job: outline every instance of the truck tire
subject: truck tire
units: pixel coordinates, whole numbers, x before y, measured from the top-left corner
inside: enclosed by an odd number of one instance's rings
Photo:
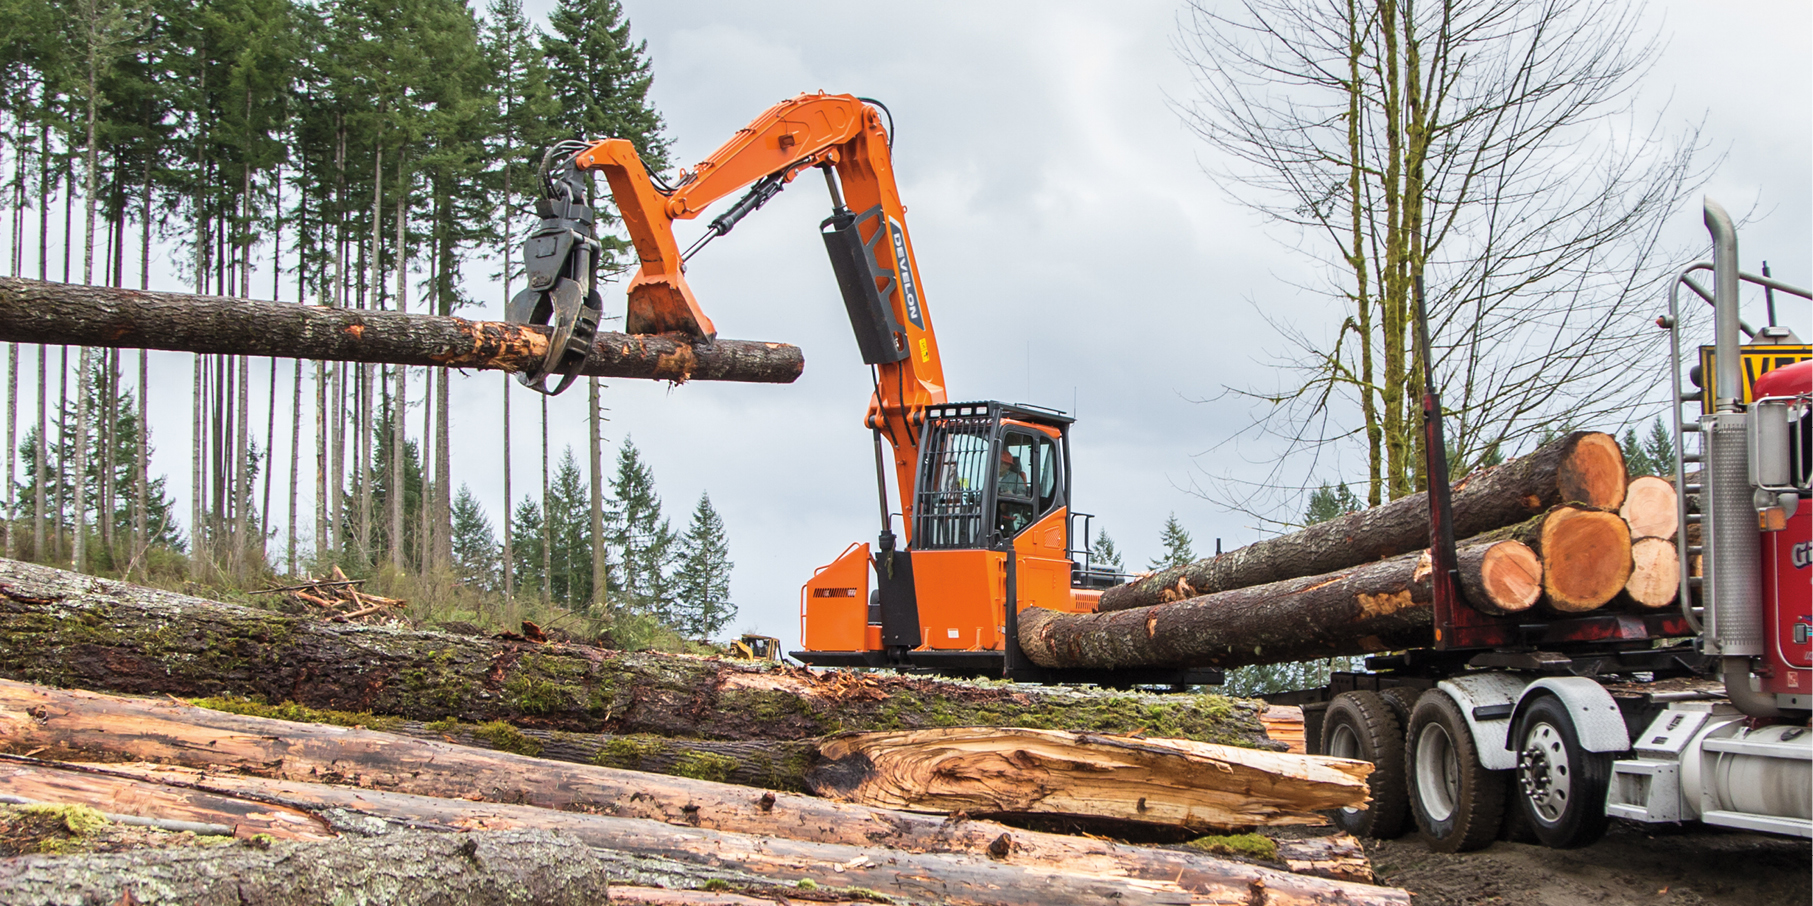
[[[1574,722],[1566,706],[1556,696],[1543,694],[1531,700],[1512,736],[1519,755],[1514,788],[1519,813],[1539,841],[1552,848],[1573,848],[1591,844],[1604,834],[1609,820],[1604,808],[1612,767],[1613,753],[1589,752],[1580,746]]]
[[[1320,747],[1322,754],[1371,762],[1375,769],[1368,779],[1370,793],[1366,809],[1337,809],[1329,812],[1330,819],[1341,829],[1356,836],[1392,839],[1401,836],[1407,828],[1408,804],[1403,784],[1404,740],[1402,726],[1386,701],[1379,694],[1368,691],[1349,691],[1337,695],[1329,705],[1322,721]]]
[[[1490,844],[1499,833],[1507,786],[1504,774],[1483,768],[1467,722],[1453,699],[1437,688],[1423,692],[1413,710],[1406,736],[1406,787],[1412,815],[1422,836],[1433,851],[1451,853],[1475,850]]]
[[[1380,690],[1380,695],[1392,709],[1401,726],[1408,726],[1410,715],[1422,690],[1408,686],[1392,686]]]

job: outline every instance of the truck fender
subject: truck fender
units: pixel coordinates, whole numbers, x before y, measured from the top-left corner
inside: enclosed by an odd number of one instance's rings
[[[1454,677],[1438,682],[1437,687],[1454,700],[1467,720],[1482,767],[1491,770],[1509,770],[1516,767],[1516,755],[1508,749],[1513,708],[1526,681],[1516,675],[1507,673],[1481,673]]]
[[[1551,694],[1561,701],[1574,721],[1577,738],[1583,749],[1592,752],[1624,752],[1630,748],[1631,740],[1622,713],[1613,697],[1596,681],[1583,677],[1548,677],[1536,681],[1524,689],[1513,712],[1509,725],[1514,727],[1535,697],[1542,694]],[[1507,737],[1505,743],[1508,748],[1515,743]]]

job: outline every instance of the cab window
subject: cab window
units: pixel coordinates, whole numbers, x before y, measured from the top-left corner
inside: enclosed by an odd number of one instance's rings
[[[1042,514],[1052,511],[1062,500],[1062,484],[1056,442],[1047,436],[1041,435],[1038,438],[1038,452],[1035,472],[1038,498],[1037,511]]]
[[[1036,446],[1032,435],[1009,431],[1002,439],[996,473],[997,531],[1002,537],[1010,537],[1017,534],[1033,521],[1035,510],[1034,484],[1035,478],[1033,466]]]

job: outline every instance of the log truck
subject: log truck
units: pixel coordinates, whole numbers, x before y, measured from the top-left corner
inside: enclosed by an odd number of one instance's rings
[[[1484,615],[1467,604],[1456,583],[1439,400],[1430,381],[1424,393],[1434,591],[1433,639],[1427,648],[1367,657],[1363,672],[1335,672],[1325,687],[1266,697],[1275,704],[1302,704],[1310,752],[1373,761],[1369,808],[1336,811],[1333,821],[1352,833],[1389,839],[1414,828],[1437,850],[1452,852],[1481,848],[1504,833],[1563,849],[1592,843],[1614,817],[1649,823],[1688,822],[1813,838],[1813,543],[1813,354],[1790,330],[1773,324],[1756,330],[1739,318],[1740,282],[1807,299],[1810,291],[1739,270],[1735,228],[1724,209],[1708,198],[1703,215],[1715,247],[1713,259],[1688,265],[1669,286],[1668,311],[1656,324],[1670,333],[1678,517],[1679,610],[1669,615],[1609,613],[1548,620]],[[1682,287],[1713,305],[1714,341],[1686,372],[1697,389],[1684,392]],[[1713,278],[1710,292],[1693,278],[1705,271]],[[1696,419],[1681,413],[1691,403],[1702,407]]]
[[[544,196],[537,204],[542,223],[524,244],[528,287],[510,302],[507,318],[554,328],[545,366],[519,377],[531,388],[555,394],[570,384],[595,332],[603,304],[595,285],[599,243],[582,173],[602,172],[640,263],[627,288],[626,330],[710,338],[716,333],[685,279],[685,261],[814,167],[822,171],[833,209],[821,225],[822,239],[863,360],[871,369],[872,392],[864,422],[873,440],[881,527],[875,543],[855,542],[806,581],[800,592],[802,662],[827,666],[885,667],[1032,680],[1180,685],[1220,680],[1218,670],[1051,671],[1016,656],[1015,615],[1029,605],[1070,612],[1093,610],[1099,588],[1119,578],[1087,568],[1088,516],[1073,512],[1068,416],[1056,410],[992,400],[950,403],[940,351],[891,161],[892,123],[884,105],[861,97],[819,93],[800,95],[771,107],[670,186],[648,170],[631,141],[620,139],[556,144],[544,158]],[[674,222],[697,218],[709,205],[747,186],[748,190],[685,251],[674,236]],[[1073,521],[1083,519],[1083,546],[1073,550]],[[890,477],[899,509],[890,506]]]
[[[1336,672],[1327,686],[1267,698],[1302,705],[1311,751],[1373,761],[1370,807],[1335,812],[1334,822],[1354,834],[1396,837],[1413,825],[1437,851],[1475,850],[1506,832],[1564,848],[1593,842],[1612,816],[1645,822],[1687,821],[1813,838],[1813,502],[1813,355],[1784,327],[1749,328],[1738,315],[1740,282],[1807,299],[1809,291],[1739,270],[1734,225],[1710,199],[1704,213],[1716,253],[1677,274],[1660,327],[1670,331],[1680,516],[1677,549],[1682,577],[1677,614],[1596,613],[1560,618],[1490,616],[1469,606],[1457,584],[1440,401],[1427,373],[1424,400],[1434,615],[1428,646],[1368,657],[1364,672]],[[521,379],[542,393],[564,390],[583,361],[603,306],[594,282],[600,247],[582,173],[603,172],[641,265],[628,286],[627,330],[708,338],[716,334],[684,279],[685,261],[812,167],[822,170],[833,204],[820,232],[873,387],[864,423],[874,440],[881,527],[875,546],[856,542],[808,579],[800,591],[802,662],[1124,685],[1218,683],[1214,670],[1069,670],[1038,667],[1019,653],[1016,616],[1029,605],[1074,613],[1092,611],[1104,583],[1076,548],[1066,414],[1004,401],[949,403],[935,334],[893,173],[885,106],[861,97],[818,93],[778,103],[671,186],[649,172],[628,140],[561,143],[548,151],[541,226],[525,244],[529,288],[510,303],[509,319],[553,327],[547,362]],[[1681,286],[1713,305],[1715,338],[1689,376],[1699,391],[1684,393]],[[672,226],[747,185],[749,189],[683,253]],[[1703,406],[1696,420],[1681,415],[1688,402]],[[889,472],[900,510],[889,507]],[[1710,292],[1693,278],[1711,272]]]

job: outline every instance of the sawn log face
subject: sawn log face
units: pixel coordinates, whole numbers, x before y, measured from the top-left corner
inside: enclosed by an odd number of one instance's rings
[[[341,309],[210,296],[121,289],[0,277],[0,341],[161,350],[497,370],[519,372],[539,367],[547,352],[549,328],[501,322],[365,309]],[[802,351],[788,344],[735,340],[695,341],[674,336],[599,332],[583,375],[677,381],[698,380],[789,383],[803,371]]]
[[[1421,550],[1430,545],[1427,495],[1419,493],[1187,565],[1165,570],[1102,593],[1100,611],[1122,610],[1187,599],[1201,595],[1344,570],[1368,562]],[[1527,455],[1469,475],[1454,485],[1452,503],[1455,536],[1461,539],[1517,522],[1568,500],[1616,509],[1624,498],[1626,482],[1622,453],[1612,436],[1594,432],[1574,432]]]

